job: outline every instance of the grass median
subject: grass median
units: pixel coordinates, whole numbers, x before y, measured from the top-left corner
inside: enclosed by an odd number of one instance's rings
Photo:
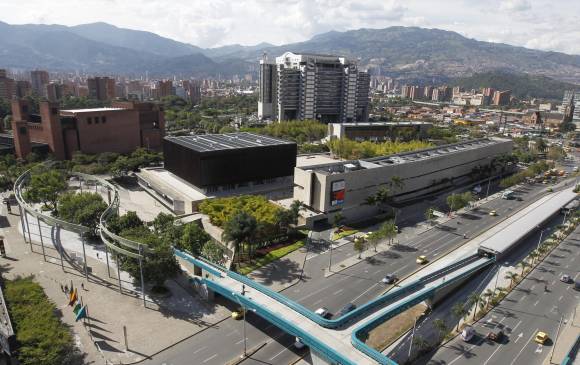
[[[276,260],[277,260],[304,246],[304,241],[300,240],[286,246],[281,247],[268,252],[268,253],[255,259],[253,262],[245,264],[237,271],[241,274],[245,275]]]

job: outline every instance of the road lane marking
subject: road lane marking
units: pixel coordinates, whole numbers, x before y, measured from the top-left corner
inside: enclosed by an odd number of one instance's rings
[[[209,346],[204,346],[200,348],[193,352],[193,354],[195,354],[207,348]]]
[[[375,283],[375,284],[366,290],[358,296],[353,299],[352,302],[356,302],[356,300],[357,300],[365,294],[372,289],[377,285],[379,284],[377,283]]]
[[[333,293],[333,295],[337,295],[343,292],[344,290],[345,289],[341,289],[337,290],[337,291]]]
[[[533,304],[533,306],[537,306],[537,305],[539,302],[539,300],[537,301]]]
[[[215,354],[214,355],[204,360],[203,363],[205,363],[209,361],[218,356],[219,355]]]
[[[537,349],[536,347],[535,353],[542,353],[543,347],[541,344],[538,344]]]
[[[285,351],[288,349],[286,347],[283,349],[278,353],[271,358],[269,359],[272,360],[273,360]]]
[[[513,365],[517,360],[523,351],[530,342],[535,335],[538,331],[538,328],[536,328],[532,333],[532,334],[526,343],[519,352],[518,354],[513,360],[510,364],[511,365]]]
[[[312,304],[315,305],[316,305],[322,302],[322,299],[318,300],[317,301]]]
[[[563,296],[560,296],[558,300],[560,302],[563,298]]]
[[[238,344],[239,344],[243,342],[245,340],[243,339],[242,339],[237,342],[235,343]],[[247,336],[246,339],[247,340],[248,340]]]

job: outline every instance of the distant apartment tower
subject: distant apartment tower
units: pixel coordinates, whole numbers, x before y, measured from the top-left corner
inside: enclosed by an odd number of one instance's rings
[[[565,92],[562,104],[560,111],[564,114],[564,120],[568,121],[572,121],[576,126],[576,130],[580,130],[580,91],[572,90],[567,90]]]
[[[182,84],[185,94],[185,99],[194,105],[199,105],[201,102],[201,82],[198,80],[185,80]]]
[[[401,97],[404,98],[410,98],[411,92],[411,86],[405,85],[403,85],[401,89]]]
[[[116,91],[115,80],[111,78],[107,77],[95,77],[91,78],[87,78],[87,82],[89,98],[104,101],[114,99],[116,95]]]
[[[6,100],[12,99],[12,98],[15,94],[15,81],[12,79],[7,77],[7,75],[6,70],[2,69],[0,69],[0,99],[8,99]]]
[[[413,100],[415,100],[422,99],[424,95],[423,93],[424,89],[418,86],[411,86],[410,89],[409,93],[409,97]]]
[[[27,96],[30,96],[32,93],[31,83],[29,81],[23,80],[17,80],[15,86],[15,93],[17,98],[23,98]]]
[[[430,100],[432,99],[433,91],[433,87],[431,86],[425,86],[424,88],[423,95],[426,100]]]
[[[359,71],[357,62],[342,57],[326,55],[304,54],[296,54],[287,52],[272,62],[265,57],[260,61],[260,78],[259,83],[260,91],[258,103],[258,114],[260,118],[271,118],[279,121],[296,119],[300,120],[314,119],[327,123],[363,122],[368,120],[368,113],[370,82],[370,77],[368,73]]]
[[[493,97],[495,89],[488,87],[488,88],[484,88],[482,94],[483,92],[483,95],[490,98],[491,99]]]
[[[507,90],[503,91],[495,91],[493,95],[493,105],[502,106],[508,105],[510,102],[511,96],[511,92],[510,90]]]
[[[46,86],[49,82],[49,75],[47,71],[41,70],[35,70],[31,72],[31,83],[32,91],[37,95],[46,97]]]
[[[155,82],[154,96],[157,100],[158,99],[175,94],[173,86],[173,82],[170,80],[162,80],[160,81]]]

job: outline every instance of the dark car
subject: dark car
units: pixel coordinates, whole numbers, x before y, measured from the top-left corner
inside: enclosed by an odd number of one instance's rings
[[[339,311],[338,316],[339,317],[340,317],[356,309],[356,305],[355,305],[352,303],[348,303]]]
[[[487,338],[492,341],[497,342],[501,342],[502,338],[503,338],[504,334],[502,330],[497,330],[495,331],[491,331],[487,334]]]

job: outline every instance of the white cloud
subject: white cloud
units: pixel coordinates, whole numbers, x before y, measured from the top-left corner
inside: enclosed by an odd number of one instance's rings
[[[531,10],[532,6],[529,0],[503,0],[500,4],[500,10],[505,11],[509,11],[522,12],[526,11]]]
[[[446,0],[440,3],[429,0],[287,0],[282,2],[277,0],[62,0],[51,2],[44,0],[0,0],[0,20],[10,23],[39,23],[72,25],[100,21],[108,22],[117,26],[150,31],[170,38],[204,47],[212,47],[236,43],[249,45],[264,42],[279,44],[303,41],[315,35],[332,30],[342,31],[361,28],[383,28],[396,25],[417,26],[450,30],[480,40],[493,40],[522,46],[576,53],[580,54],[580,37],[575,16],[580,13],[580,1],[563,0],[490,0],[485,2],[472,0]]]

